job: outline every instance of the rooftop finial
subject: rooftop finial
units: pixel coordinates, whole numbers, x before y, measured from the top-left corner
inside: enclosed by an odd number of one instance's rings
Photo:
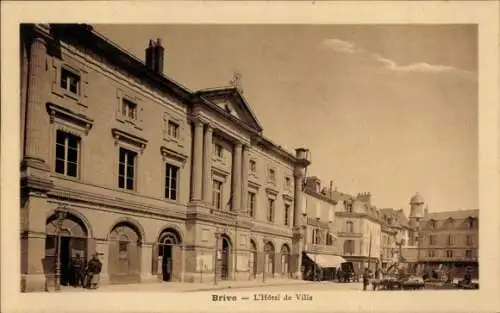
[[[240,72],[236,71],[233,73],[233,77],[231,81],[230,80],[230,85],[234,87],[241,93],[243,93],[243,91],[241,85],[241,79],[242,75]]]

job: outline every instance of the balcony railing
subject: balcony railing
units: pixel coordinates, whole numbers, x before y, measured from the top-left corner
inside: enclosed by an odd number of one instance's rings
[[[305,245],[305,251],[316,253],[335,254],[337,253],[337,248],[335,245],[331,245],[315,244],[309,243]]]

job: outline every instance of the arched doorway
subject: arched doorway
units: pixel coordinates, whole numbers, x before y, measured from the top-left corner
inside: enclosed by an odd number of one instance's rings
[[[69,267],[72,258],[78,256],[84,259],[88,258],[88,230],[82,220],[73,214],[66,212],[57,212],[49,217],[46,222],[45,256],[44,261],[44,267],[45,273],[55,275],[57,270],[57,263],[59,262],[60,269],[59,274],[59,284],[63,286],[69,285],[73,283]]]
[[[110,283],[120,284],[125,283],[132,283],[140,281],[140,260],[141,256],[140,252],[141,244],[141,237],[135,225],[125,222],[120,222],[112,230],[109,237],[109,267]]]
[[[227,236],[223,235],[221,238],[222,242],[221,265],[221,272],[220,270],[222,280],[226,280],[229,279],[230,262],[231,248],[231,244],[229,239]]]
[[[281,270],[282,276],[290,276],[290,249],[287,244],[283,244],[283,245],[280,252],[281,258]]]
[[[256,243],[252,240],[250,240],[250,245],[249,264],[249,270],[251,274],[251,277],[255,278],[257,273],[257,248]]]
[[[174,273],[178,271],[180,267],[179,260],[179,248],[181,244],[181,238],[179,234],[176,230],[172,229],[167,229],[162,232],[159,238],[158,245],[158,253],[157,257],[158,267],[159,270],[157,274],[164,281],[174,281]]]
[[[265,270],[266,274],[274,274],[275,272],[275,250],[274,245],[270,242],[269,241],[265,244],[264,248],[265,262],[264,261],[265,266]]]

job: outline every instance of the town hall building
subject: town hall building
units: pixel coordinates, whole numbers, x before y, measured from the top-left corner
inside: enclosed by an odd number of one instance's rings
[[[303,187],[306,169],[309,164],[307,150],[299,147],[293,155],[264,136],[262,127],[238,87],[229,87],[192,91],[172,80],[163,73],[164,49],[159,39],[145,43],[145,62],[138,59],[84,24],[24,24],[21,28],[21,284],[23,291],[57,290],[68,283],[68,261],[78,254],[87,259],[97,253],[103,264],[101,276],[101,284],[140,283],[163,281],[198,282],[224,280],[272,279],[286,277],[301,279],[302,230],[300,226],[305,217]]]

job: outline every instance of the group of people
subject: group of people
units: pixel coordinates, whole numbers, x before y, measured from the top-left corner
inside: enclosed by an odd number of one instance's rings
[[[81,287],[91,289],[97,289],[99,284],[99,278],[101,271],[102,267],[102,263],[99,259],[97,254],[94,254],[88,262],[83,259],[80,254],[76,254],[71,260],[68,267],[68,275],[70,280],[69,282],[71,286],[76,287]]]
[[[377,268],[374,273],[371,269],[365,268],[362,276],[363,280],[363,290],[365,290],[366,291],[370,283],[372,284],[373,288],[373,290],[376,290],[380,282],[381,277],[382,275],[382,271],[378,268]]]

